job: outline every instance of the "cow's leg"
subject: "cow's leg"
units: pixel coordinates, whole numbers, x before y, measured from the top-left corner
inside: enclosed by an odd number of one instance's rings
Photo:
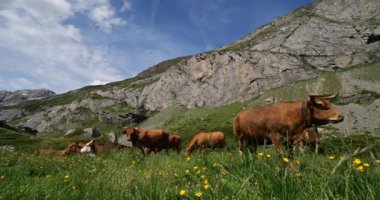
[[[273,145],[274,145],[276,152],[280,155],[282,155],[281,145],[281,141],[282,137],[279,133],[270,133],[269,136],[271,140]]]

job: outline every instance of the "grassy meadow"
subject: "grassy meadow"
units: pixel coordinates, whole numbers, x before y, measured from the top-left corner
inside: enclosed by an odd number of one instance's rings
[[[345,137],[343,138],[329,137],[323,140],[322,147],[325,153],[316,155],[309,149],[303,154],[296,152],[296,160],[292,161],[276,154],[271,146],[265,147],[261,146],[255,154],[247,154],[240,158],[234,142],[225,149],[213,150],[208,150],[202,153],[196,152],[188,156],[182,151],[179,155],[175,152],[162,152],[143,157],[138,150],[129,148],[100,155],[71,155],[64,157],[34,154],[31,147],[37,144],[42,145],[40,138],[35,144],[19,145],[16,152],[0,155],[0,199],[380,199],[380,147],[372,144],[378,144],[379,137],[367,135]],[[67,143],[68,139],[56,137],[50,139],[56,142]]]

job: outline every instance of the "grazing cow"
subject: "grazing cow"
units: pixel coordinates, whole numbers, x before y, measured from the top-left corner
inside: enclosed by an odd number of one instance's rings
[[[310,146],[315,152],[317,155],[320,151],[320,139],[321,137],[316,127],[310,127],[312,128],[305,129],[302,134],[298,134],[298,135],[293,142],[293,145],[298,145],[299,145],[301,152],[304,153],[306,144],[307,145]],[[293,151],[295,148],[295,146],[294,146]]]
[[[152,151],[158,152],[157,151],[165,148],[168,153],[169,145],[169,134],[164,131],[162,130],[164,129],[153,129],[149,130],[141,128],[133,127],[124,127],[122,131],[122,133],[127,135],[127,140],[132,142],[133,146],[137,147],[141,150],[143,154],[149,153]]]
[[[329,99],[333,98],[337,95],[327,97],[324,95],[309,95],[309,100],[278,103],[263,107],[249,109],[238,113],[233,122],[233,133],[238,145],[241,155],[243,152],[244,146],[246,145],[254,152],[259,144],[263,144],[267,141],[273,144],[277,152],[281,153],[280,143],[283,138],[287,138],[287,149],[291,157],[292,155],[293,145],[298,135],[303,133],[304,130],[314,125],[321,125],[331,123],[337,123],[343,121],[343,116],[341,112],[336,109]]]
[[[123,145],[118,144],[114,143],[107,142],[105,143],[99,143],[93,140],[92,140],[86,144],[85,145],[84,147],[80,149],[80,153],[93,153],[98,154],[110,151],[114,149],[119,149],[123,148]]]
[[[188,154],[192,153],[193,150],[197,149],[201,150],[205,148],[223,148],[225,145],[225,137],[223,132],[202,132],[195,135],[185,149],[186,153]]]

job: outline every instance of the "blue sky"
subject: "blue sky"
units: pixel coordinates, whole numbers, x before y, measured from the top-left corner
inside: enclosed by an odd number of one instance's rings
[[[247,35],[258,27],[301,6],[311,2],[311,0],[233,0],[80,0],[0,0],[0,90],[8,90],[44,88],[50,89],[58,93],[69,91],[91,84],[102,84],[128,78],[161,61],[185,55],[201,53],[227,44]]]

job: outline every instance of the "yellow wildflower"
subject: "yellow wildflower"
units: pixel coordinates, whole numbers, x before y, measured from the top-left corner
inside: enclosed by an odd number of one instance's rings
[[[379,163],[380,163],[380,160],[377,160],[374,162]]]
[[[353,162],[354,165],[358,165],[362,163],[360,159],[355,159]]]
[[[178,177],[178,174],[176,173],[173,174],[175,175],[173,176]]]
[[[75,190],[76,188],[75,184],[73,187],[72,185],[72,189]]]
[[[271,157],[271,154],[266,154],[266,157],[269,158]]]
[[[198,169],[198,166],[194,166],[193,169],[195,171],[199,170]]]
[[[363,163],[363,166],[368,167],[370,166],[369,163]]]
[[[296,176],[299,177],[303,175],[301,173],[297,173]]]
[[[335,156],[329,156],[328,159],[330,160],[334,160],[335,158]]]
[[[289,161],[290,160],[286,157],[284,157],[282,158],[284,162],[288,163]]]
[[[363,165],[362,165],[358,167],[357,166],[357,170],[361,172],[364,172],[365,169]]]
[[[215,167],[215,168],[219,166],[219,164],[217,163],[213,163],[213,167]]]
[[[202,197],[202,193],[200,192],[196,192],[195,195],[197,197]]]
[[[227,172],[225,170],[221,170],[221,174],[223,175],[227,175]]]
[[[181,196],[185,196],[187,192],[187,191],[182,189],[181,191],[180,189],[179,195]]]
[[[188,156],[187,158],[186,156],[186,160],[189,161],[192,159]]]
[[[204,182],[205,185],[209,184],[208,180],[206,179]]]
[[[262,157],[263,155],[264,154],[260,152],[258,153],[257,154],[258,157]]]
[[[296,160],[294,161],[298,164],[300,164],[300,160]]]
[[[69,178],[69,176],[67,175],[65,176],[64,177],[65,180]]]
[[[136,161],[132,160],[131,164],[132,163],[134,166],[136,163]]]
[[[0,177],[0,180],[4,179],[6,177],[4,175]]]
[[[205,179],[205,176],[203,175],[202,174],[200,178],[202,179]]]
[[[187,174],[191,173],[190,172],[190,170],[186,169],[185,172]]]
[[[207,189],[205,190],[209,189],[210,185],[209,184],[205,184],[204,187],[204,189]]]

